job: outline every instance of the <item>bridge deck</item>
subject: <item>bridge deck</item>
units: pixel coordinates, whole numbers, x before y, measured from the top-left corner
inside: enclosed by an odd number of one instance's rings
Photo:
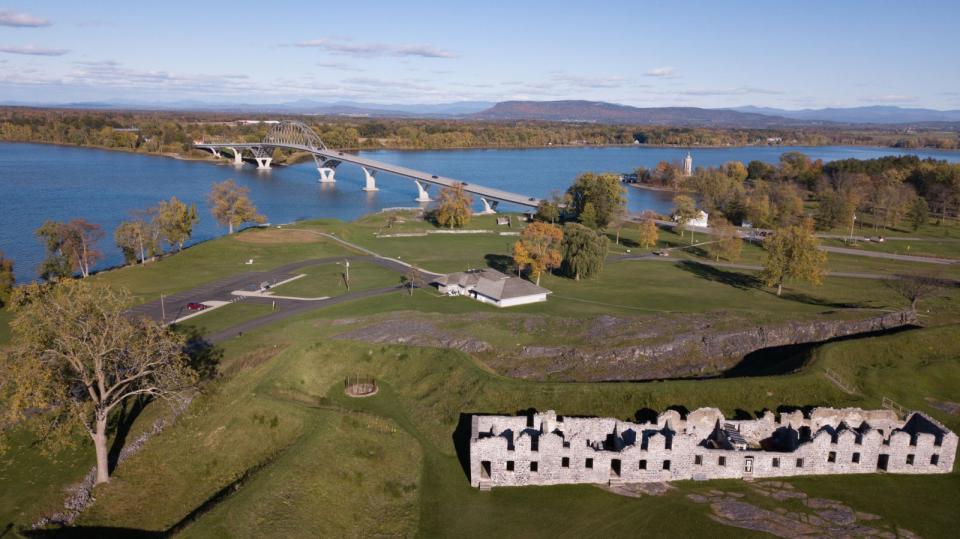
[[[535,208],[540,203],[540,199],[489,187],[465,182],[452,178],[427,173],[408,168],[379,161],[354,154],[333,150],[321,150],[303,146],[283,144],[274,146],[308,152],[326,159],[349,163],[432,184],[448,187],[462,184],[465,192],[491,200],[505,202]],[[275,145],[260,143],[195,143],[194,147],[213,149],[236,148],[248,148]]]

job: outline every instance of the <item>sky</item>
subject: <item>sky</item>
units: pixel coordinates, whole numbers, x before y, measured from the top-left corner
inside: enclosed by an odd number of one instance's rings
[[[0,102],[61,103],[104,101],[247,103],[278,103],[302,99],[326,102],[345,100],[372,103],[425,104],[474,101],[588,99],[640,106],[693,106],[714,108],[753,105],[792,109],[876,105],[960,109],[960,35],[955,26],[960,17],[960,1],[672,1],[436,1],[344,2],[272,0],[138,2],[105,0],[0,0]]]

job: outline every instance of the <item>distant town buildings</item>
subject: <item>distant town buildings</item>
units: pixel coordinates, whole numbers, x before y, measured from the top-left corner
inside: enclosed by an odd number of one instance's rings
[[[691,155],[689,151],[683,161],[683,174],[688,177],[692,175],[693,169],[693,160]]]
[[[908,414],[903,420],[892,410],[815,408],[806,415],[801,411],[781,413],[778,419],[768,410],[759,419],[727,420],[717,408],[700,408],[683,417],[678,411],[668,410],[651,422],[637,423],[609,418],[562,417],[551,411],[523,416],[473,416],[470,444],[470,483],[484,491],[495,486],[545,485],[587,483],[602,484],[654,482],[678,480],[740,479],[881,472],[904,474],[944,474],[952,472],[958,443],[957,435],[937,421],[919,411]]]
[[[466,296],[481,302],[492,304],[498,307],[507,307],[546,301],[550,291],[520,278],[504,274],[491,268],[482,268],[448,274],[435,279],[432,284],[436,285],[441,293],[452,296]]]

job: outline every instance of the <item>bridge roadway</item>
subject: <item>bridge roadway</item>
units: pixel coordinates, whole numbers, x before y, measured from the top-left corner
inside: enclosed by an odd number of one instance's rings
[[[327,149],[313,148],[308,146],[292,144],[246,143],[199,143],[194,143],[195,147],[216,150],[233,148],[238,149],[247,149],[267,147],[280,147],[307,152],[319,157],[325,161],[344,162],[354,164],[366,168],[388,173],[426,183],[448,187],[452,187],[458,184],[462,185],[465,192],[475,195],[484,199],[514,204],[527,207],[536,208],[541,200],[537,198],[461,181],[456,179],[427,173],[396,165],[386,163],[346,152]]]

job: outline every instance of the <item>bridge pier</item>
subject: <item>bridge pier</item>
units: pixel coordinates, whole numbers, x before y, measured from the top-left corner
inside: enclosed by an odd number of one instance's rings
[[[429,202],[433,199],[431,199],[427,190],[427,186],[423,184],[418,180],[414,180],[415,183],[418,189],[418,196],[414,201],[421,202]]]
[[[217,148],[211,148],[211,151],[214,157],[219,158],[223,157],[222,156]]]
[[[237,165],[243,165],[242,154],[242,149],[238,150],[237,148],[231,147],[226,148],[233,152],[234,164]]]
[[[366,167],[361,167],[364,173],[365,177],[365,185],[363,188],[364,191],[377,191],[378,189],[375,182],[375,176],[377,171],[374,169],[369,169]]]
[[[336,183],[335,174],[335,169],[327,167],[318,167],[318,171],[320,175],[319,182],[322,183]]]
[[[268,157],[256,157],[254,158],[257,163],[257,169],[270,169],[271,167],[272,158]]]
[[[495,200],[491,201],[484,197],[480,197],[480,201],[482,202],[484,209],[478,214],[496,214],[496,208],[499,202]]]

